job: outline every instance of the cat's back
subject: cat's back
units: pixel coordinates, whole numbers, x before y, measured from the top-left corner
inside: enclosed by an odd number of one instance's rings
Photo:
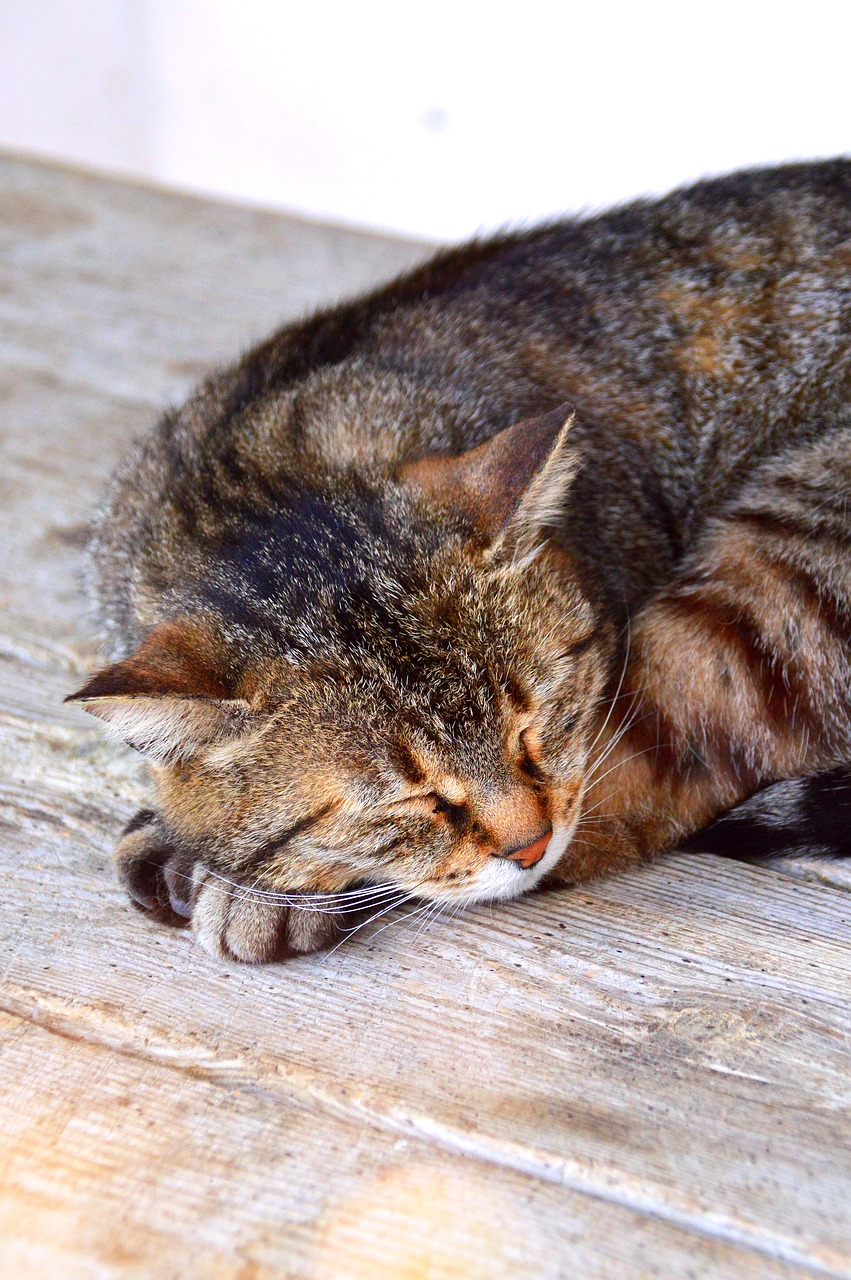
[[[660,523],[675,531],[702,496],[709,502],[751,460],[803,432],[818,433],[821,421],[848,399],[851,358],[851,160],[840,159],[733,174],[588,218],[567,220],[449,250],[383,289],[283,329],[204,385],[177,413],[168,415],[118,472],[105,506],[95,544],[93,587],[111,650],[119,654],[137,639],[191,563],[196,573],[222,525],[308,481],[321,460],[368,464],[425,452],[458,452],[524,417],[570,399],[589,425],[582,445],[598,476],[590,487],[593,502],[605,502],[606,475],[622,495],[625,481],[663,512]]]

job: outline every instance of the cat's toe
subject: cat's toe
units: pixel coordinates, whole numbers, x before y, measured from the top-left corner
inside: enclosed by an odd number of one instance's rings
[[[186,920],[191,919],[193,912],[193,900],[196,896],[191,868],[181,866],[179,860],[172,858],[165,863],[162,872],[170,906],[175,914]]]
[[[290,958],[326,948],[341,936],[342,916],[283,905],[257,897],[248,889],[231,888],[202,873],[202,882],[192,917],[193,930],[198,941],[211,954],[220,958],[252,963],[266,963]]]
[[[114,858],[120,879],[134,905],[151,914],[161,921],[172,924],[185,924],[191,913],[191,867],[183,867],[162,829],[156,812],[152,810],[140,810],[126,827],[115,849]]]

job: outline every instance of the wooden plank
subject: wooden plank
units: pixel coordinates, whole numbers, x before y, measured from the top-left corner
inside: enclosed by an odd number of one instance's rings
[[[122,1275],[154,1280],[229,1277],[309,1277],[313,1280],[391,1280],[427,1276],[432,1280],[558,1280],[567,1275],[620,1278],[640,1259],[643,1275],[659,1274],[655,1260],[663,1257],[677,1276],[724,1280],[730,1276],[790,1277],[799,1270],[645,1217],[503,1168],[486,1168],[413,1137],[375,1132],[309,1103],[296,1104],[243,1078],[236,1064],[215,1084],[204,1077],[203,1063],[139,1061],[7,1016],[0,1018],[0,1073],[9,1088],[0,1140],[0,1261],[6,1274],[86,1280]]]
[[[791,878],[835,887],[847,891],[851,891],[851,859],[839,858],[815,852],[800,852],[767,859],[762,865]]]
[[[328,960],[314,958],[266,971],[219,966],[192,947],[188,937],[149,927],[127,909],[105,875],[106,854],[89,798],[82,809],[66,796],[64,815],[50,811],[50,791],[29,797],[28,837],[40,836],[33,853],[17,845],[15,885],[0,925],[12,952],[0,995],[4,1008],[52,1029],[152,1063],[166,1062],[224,1085],[233,1080],[394,1137],[413,1137],[491,1168],[509,1168],[695,1233],[829,1274],[848,1275],[848,926],[845,897],[706,858],[685,860],[585,892],[470,915],[419,938],[402,923],[359,946],[354,941]]]
[[[6,550],[0,598],[0,861],[4,874],[0,937],[6,943],[0,1002],[7,1015],[0,1056],[3,1098],[0,1230],[8,1273],[35,1275],[383,1275],[522,1276],[851,1275],[849,1084],[851,899],[833,883],[799,883],[773,870],[686,855],[591,889],[472,912],[422,933],[404,919],[333,954],[260,970],[218,964],[192,947],[188,935],[154,927],[127,906],[108,867],[113,835],[147,790],[137,756],[111,748],[82,715],[60,705],[94,653],[79,591],[80,547],[93,491],[127,441],[165,398],[182,393],[191,359],[216,360],[305,300],[304,291],[352,287],[420,250],[9,161],[1,167],[0,223],[7,237],[0,269],[0,391],[5,405],[0,541]]]
[[[162,405],[180,398],[211,365],[225,361],[284,321],[391,276],[426,256],[427,246],[283,217],[262,211],[165,193],[146,186],[106,181],[72,171],[0,158],[0,326],[4,360],[70,383],[93,387],[115,396]]]

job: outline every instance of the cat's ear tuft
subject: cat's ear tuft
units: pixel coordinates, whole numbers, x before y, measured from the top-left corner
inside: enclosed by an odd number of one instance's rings
[[[234,696],[237,681],[229,653],[214,629],[192,618],[158,625],[131,657],[100,670],[78,691],[65,700],[80,703],[84,709],[103,721],[110,733],[158,762],[183,759],[196,755],[202,748],[226,741],[246,731],[257,717],[246,698]]]
[[[553,526],[563,512],[567,494],[578,467],[578,454],[566,443],[576,415],[571,405],[564,405],[554,411],[518,422],[472,450],[456,457],[428,457],[403,465],[398,479],[433,502],[468,519],[492,551],[504,550],[521,563],[531,557],[542,543],[547,529]]]

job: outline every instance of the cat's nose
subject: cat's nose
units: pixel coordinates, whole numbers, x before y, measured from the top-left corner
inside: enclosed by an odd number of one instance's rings
[[[552,835],[552,827],[548,826],[541,836],[531,843],[512,850],[500,856],[508,860],[516,861],[523,869],[529,869],[541,860]]]

